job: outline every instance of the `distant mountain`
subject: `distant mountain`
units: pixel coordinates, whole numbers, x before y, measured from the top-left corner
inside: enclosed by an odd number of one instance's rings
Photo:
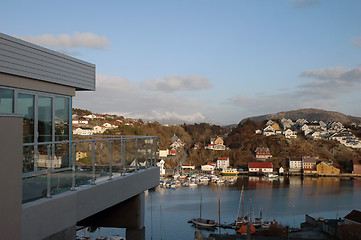
[[[330,121],[335,121],[340,122],[344,124],[352,122],[357,123],[361,123],[361,117],[356,117],[343,114],[339,112],[329,111],[324,110],[320,109],[309,108],[303,109],[281,112],[277,113],[251,117],[249,119],[254,120],[252,121],[258,122],[271,119],[280,119],[284,118],[294,120],[294,121],[301,118],[305,119],[308,121],[318,121],[322,120],[326,123]],[[241,121],[242,124],[248,118],[246,118]]]

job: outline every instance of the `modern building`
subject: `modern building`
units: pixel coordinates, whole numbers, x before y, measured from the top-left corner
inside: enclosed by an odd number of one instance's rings
[[[148,137],[138,138],[136,146],[146,146],[146,157],[151,156],[151,163],[147,169],[134,169],[134,173],[126,175],[112,173],[113,165],[117,164],[117,169],[128,167],[130,163],[125,156],[125,150],[121,151],[122,157],[120,163],[112,162],[113,145],[125,143],[124,138],[76,140],[72,139],[72,99],[78,91],[95,91],[95,65],[0,33],[0,124],[1,128],[0,143],[0,154],[2,162],[0,173],[0,191],[5,194],[0,204],[0,231],[2,239],[75,239],[76,226],[110,226],[127,228],[127,234],[130,239],[144,239],[144,191],[159,185],[159,167],[154,167],[156,158],[155,146],[143,143]],[[88,156],[92,156],[92,170],[84,171],[84,182],[78,182],[75,161],[77,151],[84,151],[80,148],[87,149]],[[110,165],[106,177],[114,181],[103,181],[95,166],[96,160]],[[96,159],[96,151],[108,150],[107,159]],[[96,141],[102,141],[96,147]]]

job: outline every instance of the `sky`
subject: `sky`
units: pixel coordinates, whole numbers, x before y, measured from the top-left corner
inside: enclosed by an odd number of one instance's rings
[[[96,113],[108,113],[139,119],[164,122],[171,121],[194,123],[204,122],[223,125],[236,123],[248,117],[303,108],[318,108],[361,117],[361,0],[355,0],[148,0],[134,0],[104,1],[86,0],[37,1],[0,0],[0,32],[55,50],[96,65],[96,91],[77,92],[73,100],[73,107],[86,109]]]

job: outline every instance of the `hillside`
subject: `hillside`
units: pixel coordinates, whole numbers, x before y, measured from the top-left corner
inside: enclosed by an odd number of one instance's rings
[[[321,120],[325,122],[333,121],[340,122],[346,124],[352,122],[357,123],[361,123],[361,117],[356,117],[343,114],[339,112],[329,111],[324,110],[320,109],[308,108],[304,109],[294,110],[282,112],[277,113],[251,117],[249,119],[256,122],[260,122],[271,119],[280,119],[285,118],[293,120],[301,119],[302,118],[308,121],[319,121]],[[241,122],[242,123],[246,121],[244,118]]]

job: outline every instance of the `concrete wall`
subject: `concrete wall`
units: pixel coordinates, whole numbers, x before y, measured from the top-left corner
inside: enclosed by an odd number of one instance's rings
[[[109,181],[99,183],[95,186],[91,185],[79,187],[76,191],[71,191],[56,195],[49,199],[42,199],[29,203],[23,204],[22,219],[22,229],[23,239],[43,239],[68,229],[76,225],[76,223],[125,201],[142,193],[146,190],[154,187],[159,184],[159,168],[155,167],[143,170]]]
[[[4,34],[0,33],[0,72],[23,77],[34,79],[67,86],[74,87],[78,90],[95,90],[95,65],[74,58],[33,44]]]
[[[16,115],[0,115],[0,165],[1,163],[0,172],[0,190],[1,196],[0,213],[0,239],[21,239],[21,222],[22,188],[22,138],[23,132],[22,123],[23,119],[22,116]]]

